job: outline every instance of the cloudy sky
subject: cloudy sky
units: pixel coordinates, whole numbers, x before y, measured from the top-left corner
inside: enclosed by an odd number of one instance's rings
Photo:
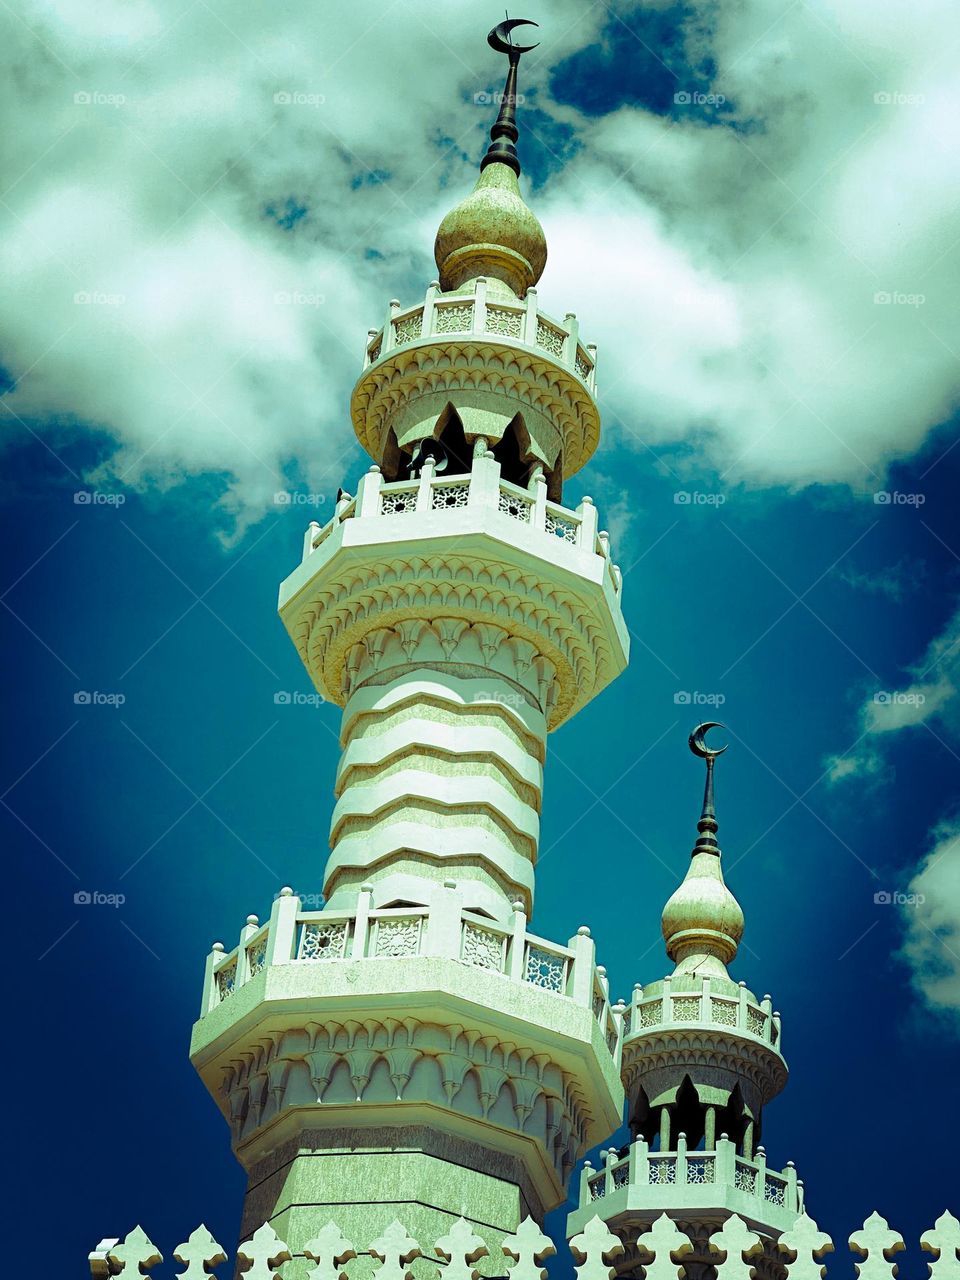
[[[574,311],[598,348],[604,446],[569,492],[595,495],[624,569],[634,659],[622,682],[552,742],[536,928],[564,938],[587,916],[620,990],[660,975],[658,911],[684,869],[700,779],[682,744],[699,706],[731,725],[720,816],[730,882],[748,914],[743,976],[783,1010],[793,1081],[766,1119],[772,1161],[797,1160],[816,1216],[841,1239],[875,1206],[916,1235],[945,1207],[937,1177],[915,1178],[917,1140],[933,1141],[945,1114],[918,1058],[947,1063],[960,1028],[960,837],[955,782],[960,744],[956,413],[960,378],[960,9],[944,0],[885,6],[863,0],[616,5],[555,0],[523,11],[541,23],[542,46],[523,61],[522,155],[529,199],[547,230],[550,259],[539,293],[548,312]],[[502,68],[483,40],[499,13],[458,1],[267,7],[219,0],[23,0],[2,10],[5,112],[0,303],[8,640],[17,731],[7,744],[5,812],[25,901],[26,1009],[53,1011],[78,1047],[84,1108],[64,1122],[77,1169],[98,1168],[71,1203],[69,1229],[78,1249],[147,1218],[173,1233],[202,1218],[234,1232],[241,1185],[218,1120],[184,1057],[206,947],[268,904],[280,883],[318,887],[337,747],[335,710],[277,714],[272,694],[307,684],[273,615],[275,584],[295,563],[305,510],[275,503],[279,491],[330,498],[364,469],[347,410],[366,334],[392,297],[413,301],[435,273],[431,242],[440,217],[472,185]],[[186,1177],[164,1139],[182,1123],[196,1136],[197,1170]],[[73,905],[78,886],[126,894],[110,916]],[[150,1139],[150,1173],[132,1189],[122,1170]],[[865,1173],[853,1186],[835,1152],[843,1131]],[[63,1096],[63,1044],[38,1077]],[[77,690],[122,694],[126,702],[77,707]],[[108,1130],[120,1162],[89,1162]],[[629,920],[608,905],[635,900]]]

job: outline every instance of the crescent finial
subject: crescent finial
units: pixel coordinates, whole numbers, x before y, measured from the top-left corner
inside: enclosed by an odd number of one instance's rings
[[[725,751],[728,744],[718,748],[710,748],[705,741],[705,735],[709,729],[726,727],[720,722],[705,722],[698,725],[689,735],[688,744],[691,751],[699,757],[709,761]]]

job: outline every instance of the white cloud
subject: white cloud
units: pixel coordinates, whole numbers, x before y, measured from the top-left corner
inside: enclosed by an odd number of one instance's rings
[[[491,113],[470,100],[502,75],[468,2],[346,7],[332,24],[320,9],[234,5],[227,14],[165,0],[99,4],[95,16],[77,0],[26,0],[1,53],[7,179],[0,352],[19,383],[8,404],[22,419],[71,421],[107,429],[119,446],[108,470],[130,483],[167,485],[190,473],[221,472],[229,483],[226,507],[246,520],[261,513],[287,464],[299,462],[313,487],[333,490],[356,464],[346,410],[367,326],[378,323],[389,296],[413,297],[432,275],[432,234],[444,210],[470,186]],[[547,112],[572,123],[583,146],[533,201],[546,226],[551,256],[541,294],[548,309],[579,311],[585,335],[601,344],[600,378],[608,429],[626,441],[693,443],[689,466],[713,465],[731,481],[797,485],[826,480],[879,489],[885,464],[916,449],[958,401],[960,260],[953,216],[960,195],[958,71],[949,53],[960,35],[960,10],[941,0],[879,10],[865,0],[821,0],[771,16],[765,0],[692,9],[690,58],[711,59],[739,130],[665,119],[629,107],[594,120],[550,101],[549,68],[596,39],[603,13],[566,1],[531,9],[543,26],[544,49],[524,62],[525,89]],[[309,214],[289,232],[276,222],[298,206]],[[123,302],[74,302],[76,292]]]
[[[960,825],[947,823],[934,833],[934,844],[910,882],[907,896],[915,898],[915,905],[909,903],[902,908],[906,933],[901,955],[911,968],[913,984],[932,1009],[950,1014],[960,1027]]]

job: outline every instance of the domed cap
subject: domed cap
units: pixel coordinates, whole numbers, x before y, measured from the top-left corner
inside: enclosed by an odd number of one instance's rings
[[[502,281],[519,298],[539,280],[546,262],[547,252],[545,236],[540,222],[521,198],[517,176],[511,167],[498,161],[485,166],[473,191],[444,217],[436,236],[435,257],[440,274],[441,287],[446,291],[458,289],[470,280],[483,276]]]
[[[698,824],[699,835],[692,853],[691,863],[683,882],[669,899],[662,914],[661,925],[668,955],[677,965],[677,972],[692,972],[727,977],[725,966],[736,956],[744,925],[743,911],[723,880],[720,849],[715,837],[718,827],[715,811],[713,770],[715,758],[727,748],[712,749],[706,746],[705,735],[708,728],[723,727],[714,721],[697,726],[690,736],[689,744],[692,751],[706,761],[706,779],[702,812]]]

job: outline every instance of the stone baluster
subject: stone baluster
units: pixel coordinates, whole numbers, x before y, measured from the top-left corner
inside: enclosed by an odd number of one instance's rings
[[[383,482],[379,466],[375,464],[361,477],[358,487],[356,506],[356,514],[358,518],[376,517],[380,512],[380,492]]]
[[[611,1232],[597,1214],[586,1225],[584,1230],[570,1239],[569,1247],[576,1263],[575,1271],[580,1280],[612,1280],[616,1269],[610,1263],[609,1259],[624,1253],[624,1246],[621,1240]]]
[[[567,945],[573,951],[574,955],[569,993],[577,1004],[592,1010],[595,966],[595,945],[587,925],[580,925],[575,936],[570,938]]]
[[[628,1181],[630,1185],[649,1184],[648,1144],[643,1137],[638,1137],[630,1145],[628,1149]]]
[[[547,482],[541,466],[534,477],[533,484],[534,501],[531,508],[530,521],[532,527],[543,532],[546,528],[547,502]]]
[[[459,958],[461,951],[461,938],[463,927],[462,917],[464,897],[454,880],[446,879],[431,908],[426,921],[426,934],[424,954],[443,957]]]
[[[361,886],[357,897],[351,955],[353,959],[362,959],[367,954],[370,925],[370,913],[372,908],[373,892],[373,884],[365,881]]]
[[[425,338],[433,335],[435,322],[436,302],[440,289],[440,283],[437,279],[428,285],[425,295],[422,323],[421,336]]]
[[[618,1155],[616,1148],[610,1148],[604,1149],[600,1152],[604,1173],[604,1192],[605,1196],[609,1196],[614,1189],[613,1180],[612,1166]]]
[[[480,1258],[489,1255],[489,1250],[484,1242],[474,1231],[471,1225],[461,1216],[453,1225],[448,1233],[435,1241],[434,1251],[447,1264],[443,1271],[444,1280],[478,1280],[480,1272],[474,1265]]]
[[[499,504],[501,465],[490,451],[479,454],[474,453],[470,477],[468,495],[468,507],[475,508],[479,507],[496,510]]]
[[[722,1133],[716,1145],[716,1180],[719,1185],[730,1186],[735,1185],[736,1161],[736,1146],[726,1133]]]
[[[798,1194],[798,1183],[796,1167],[793,1161],[788,1161],[784,1170],[787,1179],[786,1198],[786,1207],[792,1211],[799,1213],[802,1207],[799,1203]]]
[[[533,1219],[528,1216],[520,1224],[515,1234],[504,1239],[502,1249],[506,1256],[515,1260],[515,1264],[508,1272],[509,1280],[547,1280],[547,1271],[541,1264],[548,1257],[556,1253],[556,1249],[553,1243],[542,1231]]]
[[[224,944],[218,941],[213,943],[211,949],[206,957],[201,1005],[201,1015],[202,1017],[220,1002],[219,989],[216,977],[216,970],[224,956]]]
[[[370,349],[377,334],[378,330],[372,328],[367,330],[367,339],[364,350],[363,368],[367,369],[372,362],[370,355]]]
[[[237,954],[237,964],[235,982],[236,988],[247,982],[249,978],[249,958],[247,952],[247,945],[251,937],[259,930],[259,918],[252,914],[246,918],[246,922],[240,931]]]
[[[687,1181],[687,1139],[685,1133],[681,1132],[677,1136],[676,1144],[677,1158],[676,1181],[678,1185],[685,1185]]]
[[[565,325],[567,332],[563,341],[563,361],[570,369],[575,369],[578,343],[579,343],[579,325],[576,314],[567,312],[565,316]]]
[[[613,1017],[616,1030],[616,1043],[613,1055],[615,1063],[619,1069],[621,1063],[625,1024],[625,1015],[627,1011],[627,1006],[621,998],[612,1006],[610,1010]]]
[[[739,989],[739,1001],[737,1015],[737,1027],[741,1030],[746,1030],[748,1025],[748,1012],[749,1003],[748,994],[745,982],[742,980],[738,983]]]
[[[593,393],[596,394],[596,378],[597,348],[596,344],[588,344],[586,349],[591,362],[591,369],[587,381],[588,386]]]
[[[314,548],[314,541],[321,528],[320,524],[315,520],[311,520],[305,530],[302,554],[302,561],[306,560],[312,552]]]
[[[381,355],[391,350],[397,345],[395,331],[393,322],[401,307],[399,299],[391,299],[388,305],[384,323]]]
[[[336,1280],[344,1274],[339,1269],[342,1263],[357,1257],[356,1249],[352,1242],[344,1237],[340,1228],[331,1220],[317,1235],[303,1245],[304,1256],[317,1264],[306,1273],[305,1280]]]
[[[777,1242],[777,1250],[786,1257],[789,1280],[823,1280],[827,1268],[819,1264],[818,1260],[834,1249],[831,1237],[819,1229],[816,1222],[802,1214],[791,1229],[781,1234]]]
[[[643,1261],[646,1280],[683,1280],[685,1269],[681,1259],[692,1252],[693,1246],[688,1236],[678,1228],[669,1215],[663,1212],[652,1224],[650,1229],[638,1237],[637,1244],[643,1258],[652,1255],[651,1261]]]
[[[598,514],[596,506],[590,496],[585,496],[576,510],[580,518],[577,534],[577,545],[581,550],[594,554],[596,545],[598,522]]]
[[[208,1269],[226,1262],[227,1254],[202,1223],[191,1234],[185,1242],[178,1245],[173,1254],[174,1259],[179,1263],[186,1266],[186,1270],[178,1273],[175,1280],[208,1280],[210,1273]]]
[[[422,465],[420,472],[416,501],[416,509],[417,513],[429,512],[432,508],[432,487],[435,470],[435,462],[432,456],[427,456]]]
[[[523,323],[522,336],[523,343],[535,348],[536,343],[538,320],[538,313],[537,290],[533,288],[527,290],[525,302],[526,306]]]
[[[930,1280],[960,1280],[960,1222],[950,1211],[945,1211],[936,1221],[933,1229],[926,1231],[921,1237],[921,1250],[934,1256],[934,1261],[928,1264]]]
[[[585,1160],[582,1167],[580,1178],[580,1192],[579,1207],[584,1208],[591,1199],[590,1179],[595,1171],[591,1161]]]
[[[478,277],[475,282],[475,298],[473,307],[472,330],[475,334],[481,334],[485,332],[486,328],[487,302],[487,277]]]
[[[898,1267],[892,1260],[894,1255],[905,1248],[902,1237],[890,1228],[886,1220],[875,1211],[866,1220],[862,1228],[850,1235],[849,1247],[864,1257],[864,1261],[854,1264],[859,1280],[891,1280],[897,1276]]]
[[[765,1198],[766,1178],[766,1169],[767,1165],[765,1148],[762,1144],[756,1148],[756,1153],[754,1161],[757,1166],[757,1173],[755,1194],[762,1202]]]
[[[295,958],[297,942],[297,920],[301,907],[301,900],[289,886],[284,886],[274,901],[271,912],[264,967],[289,963]]]
[[[597,538],[599,551],[603,558],[609,561],[610,557],[610,536],[608,531],[604,530],[598,532]]]
[[[239,1269],[244,1272],[247,1280],[269,1280],[278,1273],[277,1269],[282,1263],[291,1259],[291,1255],[284,1241],[279,1238],[270,1223],[264,1223],[248,1240],[240,1244],[237,1251],[238,1262],[247,1262],[250,1266]]]
[[[512,914],[510,922],[511,936],[508,966],[509,976],[515,981],[522,981],[525,975],[526,957],[526,933],[527,919],[524,903],[518,899],[512,903]]]

